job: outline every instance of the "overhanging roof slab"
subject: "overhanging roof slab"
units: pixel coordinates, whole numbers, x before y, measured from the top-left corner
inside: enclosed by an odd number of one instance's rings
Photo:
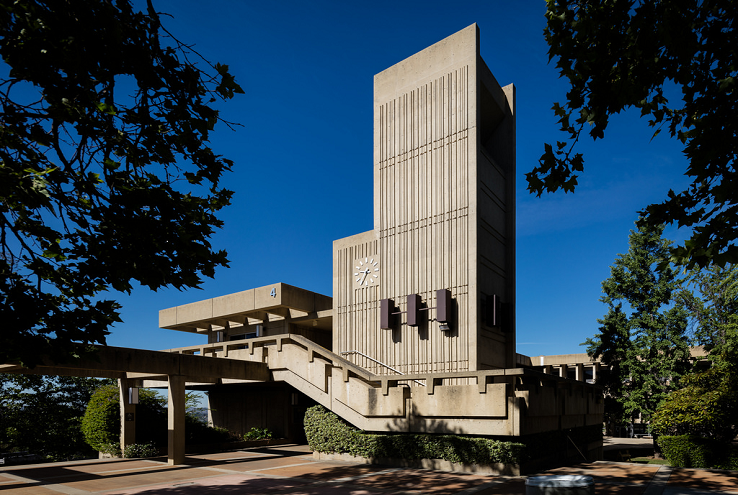
[[[278,283],[162,310],[159,313],[159,327],[164,328],[192,332],[207,328],[211,325],[222,325],[223,321],[246,321],[245,318],[259,312],[274,314],[284,316],[292,315],[293,311],[308,314],[332,310],[332,298],[324,295],[282,283]]]

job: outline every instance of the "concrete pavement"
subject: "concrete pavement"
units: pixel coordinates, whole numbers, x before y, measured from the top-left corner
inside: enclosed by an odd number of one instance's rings
[[[165,458],[141,460],[130,459],[87,460],[74,462],[7,467],[0,470],[0,495],[48,495],[62,493],[72,495],[101,494],[144,494],[189,495],[217,491],[223,494],[363,495],[382,494],[525,494],[525,477],[503,477],[354,464],[337,461],[316,461],[306,446],[289,445],[187,456],[185,465],[169,466]],[[673,469],[663,466],[628,463],[595,462],[545,471],[536,475],[575,474],[594,476],[597,495],[700,495],[708,493],[738,494],[738,472],[684,469]]]

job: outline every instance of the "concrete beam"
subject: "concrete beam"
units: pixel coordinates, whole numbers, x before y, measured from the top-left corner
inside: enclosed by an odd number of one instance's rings
[[[175,375],[185,377],[189,381],[211,382],[221,378],[268,381],[270,377],[267,364],[224,358],[205,357],[168,352],[101,346],[96,346],[97,352],[94,356],[67,363],[57,364],[46,361],[32,369],[13,367],[11,372],[50,375],[86,376],[120,378],[141,378],[137,376],[126,376],[127,372],[144,374],[146,376],[164,376]]]
[[[34,368],[24,368],[20,366],[14,366],[8,365],[7,368],[0,369],[0,373],[28,374],[33,375],[60,376],[90,377],[101,378],[107,378],[118,379],[127,377],[125,372],[111,371],[104,371],[97,369],[90,369],[54,366],[38,366]]]

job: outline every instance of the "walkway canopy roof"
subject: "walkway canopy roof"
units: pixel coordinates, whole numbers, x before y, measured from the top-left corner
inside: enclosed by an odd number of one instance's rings
[[[288,318],[292,323],[315,327],[322,330],[330,330],[332,326],[332,298],[321,294],[282,283],[276,283],[261,287],[161,310],[159,314],[159,324],[161,328],[197,333],[204,333],[234,326],[251,325]]]

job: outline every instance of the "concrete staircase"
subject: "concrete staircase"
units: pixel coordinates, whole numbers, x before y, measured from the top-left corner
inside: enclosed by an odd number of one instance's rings
[[[170,349],[172,353],[200,355],[204,358],[227,358],[267,364],[273,381],[284,381],[359,428],[368,431],[430,432],[481,435],[517,436],[547,431],[580,427],[602,422],[603,406],[600,389],[587,384],[523,368],[445,373],[399,374],[375,375],[302,336],[293,333],[274,336]],[[244,383],[246,380],[222,379],[220,383]]]

